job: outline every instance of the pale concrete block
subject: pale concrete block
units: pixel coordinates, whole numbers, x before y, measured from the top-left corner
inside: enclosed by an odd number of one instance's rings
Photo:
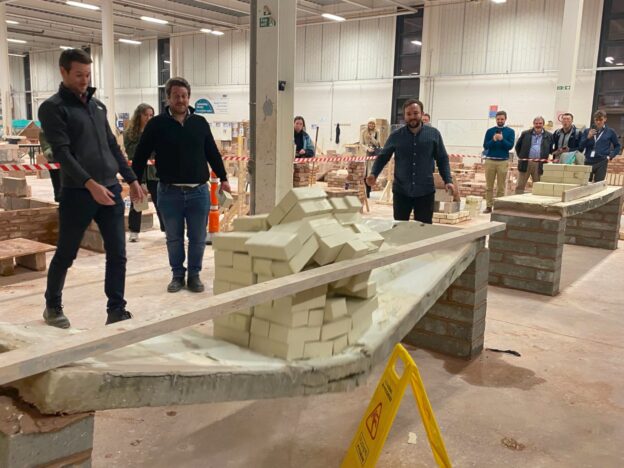
[[[246,272],[252,272],[252,265],[253,267],[252,257],[247,254],[241,253],[235,253],[233,256],[233,269],[236,270]]]
[[[233,256],[234,252],[225,250],[215,250],[214,254],[215,266],[219,266],[232,267],[233,265]]]
[[[324,308],[325,306],[327,290],[327,285],[323,285],[296,294],[293,296],[292,305],[292,311],[309,310],[319,308]]]
[[[575,184],[554,184],[553,189],[553,196],[558,197],[562,195],[565,191],[570,189],[575,188],[579,185]]]
[[[260,215],[242,216],[237,217],[233,221],[233,227],[234,231],[239,231],[254,232],[265,231],[269,229],[268,214],[258,214]]]
[[[335,261],[338,262],[346,260],[350,260],[360,258],[366,255],[369,251],[369,247],[364,241],[357,239],[353,239],[355,240],[350,240],[345,243]],[[381,238],[382,243],[384,238]]]
[[[249,252],[245,244],[257,233],[251,232],[228,232],[226,233],[218,233],[213,236],[212,240],[213,248],[217,251],[222,250],[240,252]]]
[[[349,212],[347,213],[335,213],[334,216],[341,224],[346,225],[350,225],[362,222],[361,216],[359,212]]]
[[[251,323],[251,317],[248,315],[236,313],[229,313],[229,314],[213,319],[214,324],[218,324],[221,326],[229,328],[234,330],[245,331],[249,331]]]
[[[273,301],[269,301],[261,304],[259,304],[253,307],[254,311],[254,316],[261,318],[263,318],[269,315],[270,315],[273,305]]]
[[[546,172],[541,176],[540,181],[541,182],[554,183],[559,183],[563,182],[565,176],[563,171],[549,171],[551,172]]]
[[[369,322],[359,323],[357,328],[353,328],[347,335],[348,339],[348,345],[355,345],[362,336],[372,325],[372,317]]]
[[[308,342],[304,344],[304,358],[324,358],[331,357],[333,353],[333,341],[327,342]]]
[[[286,214],[297,204],[308,200],[327,199],[327,195],[323,189],[318,187],[301,187],[299,188],[295,188],[289,191],[281,200],[278,205]]]
[[[334,212],[338,213],[343,212],[349,212],[351,207],[350,206],[343,197],[333,197],[329,199],[329,200],[332,206],[333,206]]]
[[[31,191],[25,178],[9,177],[4,176],[1,180],[2,180],[2,189],[3,193],[7,196],[22,197],[28,197],[31,195]]]
[[[230,283],[226,281],[220,280],[215,279],[214,281],[213,279],[213,294],[215,295],[223,293],[228,292],[233,289]]]
[[[257,279],[257,275],[250,271],[247,272],[243,271],[235,270],[229,267],[215,267],[215,279],[244,286],[248,286],[256,283]]]
[[[251,335],[249,346],[251,349],[265,355],[277,357],[287,360],[291,360],[298,359],[303,357],[304,346],[304,342],[294,342],[290,344],[277,342],[265,337],[255,335]]]
[[[286,215],[286,212],[278,205],[272,209],[267,219],[268,224],[271,226],[275,226],[279,224],[283,219]]]
[[[330,341],[333,345],[333,355],[338,354],[344,350],[348,345],[348,334],[346,334],[341,336]]]
[[[372,316],[373,312],[378,308],[378,299],[376,296],[369,299],[362,300],[349,298],[346,305],[348,314],[352,319],[352,328],[358,328],[358,324],[367,323]]]
[[[253,263],[252,270],[255,274],[266,276],[272,276],[273,272],[272,271],[272,260],[268,259],[257,258],[253,258]]]
[[[271,230],[257,233],[251,238],[245,244],[249,252],[253,257],[264,258],[287,261],[293,258],[298,251],[302,248],[302,243],[298,235],[290,232],[275,232]]]
[[[331,298],[327,298],[326,303],[324,310],[324,322],[332,322],[342,317],[346,316],[348,312],[347,307],[347,303],[346,298],[342,297],[333,297]]]
[[[366,288],[368,282],[370,277],[371,271],[365,272],[330,283],[330,286],[333,290],[340,289],[348,290],[350,292],[354,292]]]
[[[221,325],[215,322],[214,326],[213,337],[221,339],[233,343],[239,346],[247,348],[249,344],[250,333],[245,331],[235,330]]]
[[[319,238],[319,247],[313,258],[315,262],[321,266],[329,264],[335,261],[347,240],[342,233],[337,233],[330,236]]]
[[[321,341],[328,341],[338,337],[345,334],[349,333],[352,327],[352,321],[350,317],[346,316],[333,321],[325,323],[321,328]]]
[[[285,343],[304,342],[302,343],[316,341],[320,340],[321,327],[312,327],[306,326],[293,328],[274,323],[270,323],[269,338],[275,341]]]
[[[533,195],[548,196],[554,196],[554,184],[545,182],[538,182],[533,184],[532,191]]]
[[[565,173],[573,173],[590,174],[591,172],[591,166],[587,165],[576,165],[564,164],[566,165],[562,165]]]
[[[298,253],[288,262],[280,262],[274,261],[271,267],[273,272],[273,276],[278,278],[300,272],[312,258],[320,246],[315,236],[311,236],[306,242]]]
[[[318,309],[313,309],[309,311],[308,322],[308,326],[313,327],[321,327],[324,321],[325,309],[320,308]]]
[[[376,295],[377,292],[376,287],[376,283],[372,281],[368,281],[364,287],[360,288],[363,285],[360,282],[351,284],[351,283],[345,287],[334,289],[335,293],[340,294],[351,297],[366,299],[370,298]]]
[[[284,223],[274,226],[269,230],[272,232],[287,232],[295,234],[299,236],[299,240],[303,243],[307,241],[313,234],[313,230],[310,224],[307,220]]]
[[[318,199],[316,200],[310,200],[302,201],[294,205],[293,207],[283,219],[281,223],[287,223],[301,220],[307,217],[321,215],[327,213],[331,213],[333,208],[327,199]]]
[[[261,307],[261,308],[256,307],[254,311],[254,317],[270,321],[272,323],[294,328],[299,327],[307,326],[309,311],[305,310],[293,312],[293,311],[281,309]]]
[[[339,233],[343,233],[345,228],[337,221],[333,215],[323,216],[324,217],[309,220],[305,220],[311,227],[315,234],[320,238],[327,237]]]
[[[265,337],[269,337],[270,322],[266,320],[261,319],[257,317],[252,317],[251,322],[250,331],[252,335],[256,335]]]
[[[292,307],[293,303],[293,296],[285,296],[278,299],[274,299],[272,303],[273,308],[280,310],[286,310],[290,311]]]
[[[274,279],[275,279],[273,275],[257,275],[257,283],[261,283],[270,281]]]
[[[570,165],[554,163],[543,164],[543,171],[544,173],[551,172],[557,172],[561,171],[562,172],[564,171],[566,166],[570,166]]]
[[[357,212],[358,214],[362,209],[362,204],[358,197],[353,195],[349,195],[349,196],[344,197],[344,199],[346,203],[349,207],[349,211],[353,213]]]

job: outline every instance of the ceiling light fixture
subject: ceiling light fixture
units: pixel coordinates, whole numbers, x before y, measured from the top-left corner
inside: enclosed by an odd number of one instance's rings
[[[71,6],[92,10],[100,10],[100,7],[95,5],[69,0],[67,0],[65,3],[70,6]]]
[[[617,65],[615,66],[624,66],[624,62],[619,62],[615,64]]]
[[[162,61],[166,64],[171,64],[171,61],[167,60]]]
[[[18,54],[8,53],[9,56],[11,56],[23,58],[26,56],[22,54]]]
[[[67,46],[62,46],[62,45],[58,47],[63,50],[68,50],[73,49],[73,47]]]
[[[7,38],[7,41],[11,43],[26,44],[27,42],[28,41],[17,39],[15,39]]]
[[[422,46],[422,42],[417,40],[413,40],[412,42],[411,40],[411,43],[418,46]]]
[[[328,13],[323,13],[321,16],[327,19],[334,20],[332,21],[342,22],[346,20],[345,18],[337,15],[335,15]]]
[[[147,22],[159,24],[165,25],[163,24],[168,24],[168,21],[162,19],[145,16],[141,16],[140,19]]]
[[[118,39],[118,41],[122,43],[130,44],[135,45],[139,45],[143,43],[140,41],[128,39],[122,38]]]
[[[605,60],[607,63],[612,64],[614,63],[614,58],[610,56],[608,57],[606,57]]]
[[[206,28],[202,28],[201,30],[200,28],[200,32],[208,34],[214,32],[210,29]]]
[[[18,25],[19,23],[19,22],[12,20],[6,20],[6,23],[9,24],[14,25]]]
[[[221,31],[212,31],[211,34],[218,36],[223,36],[225,33]]]
[[[507,0],[492,0],[493,3],[498,4],[502,4],[506,3]]]

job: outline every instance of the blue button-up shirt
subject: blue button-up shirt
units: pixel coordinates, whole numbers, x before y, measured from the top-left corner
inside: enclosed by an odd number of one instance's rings
[[[452,183],[452,179],[448,156],[440,133],[436,128],[429,126],[422,126],[419,132],[415,134],[409,130],[408,126],[403,126],[395,131],[390,135],[373,166],[372,173],[376,178],[393,155],[395,155],[395,165],[393,191],[409,197],[419,197],[429,195],[435,191],[433,176],[434,160],[437,165],[439,172],[445,183]]]
[[[529,153],[529,158],[539,159],[541,155],[541,146],[543,135],[543,131],[538,134],[533,130],[531,133],[531,145]]]

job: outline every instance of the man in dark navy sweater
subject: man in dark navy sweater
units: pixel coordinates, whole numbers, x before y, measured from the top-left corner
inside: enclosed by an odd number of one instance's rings
[[[606,126],[607,116],[606,112],[598,110],[594,115],[594,119],[595,127],[584,131],[580,139],[579,150],[585,152],[585,165],[590,165],[592,168],[590,178],[590,182],[598,182],[604,180],[607,174],[608,162],[620,154],[622,147],[614,130]]]
[[[168,292],[177,292],[185,286],[185,266],[184,233],[186,224],[188,243],[188,269],[187,288],[193,292],[201,292],[205,289],[198,275],[201,271],[206,239],[206,227],[210,204],[207,182],[210,175],[208,164],[221,180],[221,190],[231,191],[223,162],[207,121],[201,116],[194,114],[194,109],[189,106],[191,87],[185,79],[177,77],[169,79],[165,86],[168,105],[163,113],[151,119],[144,129],[133,160],[133,168],[140,181],[149,158],[153,151],[158,179],[158,203],[165,225],[168,255],[173,277],[167,288]]]
[[[393,188],[393,203],[394,219],[408,221],[413,210],[415,220],[430,224],[432,223],[435,193],[435,188],[433,176],[434,160],[448,190],[454,191],[448,156],[441,135],[436,128],[422,124],[422,116],[423,104],[415,99],[410,99],[405,102],[403,107],[405,126],[394,131],[389,137],[374,163],[371,174],[366,179],[366,183],[371,187],[375,185],[376,179],[392,156],[395,155],[395,166]]]

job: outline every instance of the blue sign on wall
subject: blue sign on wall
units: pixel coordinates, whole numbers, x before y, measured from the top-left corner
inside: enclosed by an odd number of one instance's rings
[[[207,99],[203,98],[202,99],[198,99],[195,104],[195,113],[202,114],[214,114],[214,108],[212,104]]]

